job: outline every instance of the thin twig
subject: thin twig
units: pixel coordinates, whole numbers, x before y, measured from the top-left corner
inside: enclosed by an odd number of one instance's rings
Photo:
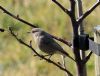
[[[75,0],[70,0],[71,5],[71,9],[69,10],[67,9],[56,0],[52,0],[55,4],[59,6],[69,17],[70,15],[70,18],[76,21],[75,18],[75,2],[76,4]]]
[[[70,10],[67,9],[56,0],[52,0],[55,4],[59,6],[64,12],[70,16],[71,15]]]
[[[0,9],[5,13],[10,16],[19,21],[32,27],[36,28],[37,26],[34,25],[28,22],[23,19],[21,19],[18,15],[16,16],[8,11],[4,8],[1,6],[0,5]],[[52,37],[61,42],[65,44],[70,47],[73,45],[69,42],[61,38],[59,38],[55,36],[51,35]]]
[[[69,72],[69,71],[58,64],[51,60],[46,58],[42,55],[38,54],[32,46],[31,43],[29,44],[26,43],[17,37],[17,35],[15,35],[15,33],[11,30],[13,29],[9,28],[11,35],[20,43],[29,48],[39,57],[45,60],[50,63],[51,63],[59,68],[64,71],[68,73],[69,76],[73,76],[71,72]]]
[[[72,43],[61,38],[59,38],[55,36],[51,35],[52,37],[53,38],[57,40],[62,42],[70,47],[72,46]]]
[[[1,6],[0,7],[0,8],[2,11],[15,19],[16,19],[32,27],[36,28],[37,26],[34,25],[20,18],[19,19],[19,15],[16,16],[11,13]]]
[[[98,1],[87,11],[80,17],[79,18],[78,20],[77,18],[77,23],[79,24],[89,15],[91,15],[89,14],[93,12],[91,11],[94,11],[96,7],[100,5],[100,0]]]

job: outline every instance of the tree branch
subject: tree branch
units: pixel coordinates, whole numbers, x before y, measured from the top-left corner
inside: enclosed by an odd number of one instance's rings
[[[69,10],[67,9],[56,0],[52,0],[55,4],[59,6],[64,12],[70,16],[70,18],[76,21],[75,18],[75,2],[76,4],[75,0],[70,0],[71,6],[71,10]]]
[[[15,19],[21,22],[30,26],[34,28],[38,27],[28,22],[23,19],[19,18],[18,14],[17,16],[16,16],[8,11],[4,8],[1,6],[0,5],[0,9],[5,13]],[[53,38],[65,44],[70,47],[73,45],[69,42],[61,38],[59,38],[55,36],[51,35]]]
[[[21,21],[22,22],[25,24],[26,24],[32,27],[36,28],[37,26],[34,25],[20,18],[19,19],[19,15],[16,16],[11,13],[1,6],[0,7],[0,8],[3,12],[17,20]]]
[[[91,51],[88,56],[84,59],[83,60],[83,64],[86,64],[90,58],[92,54],[92,51]]]
[[[46,58],[42,55],[38,54],[35,50],[31,45],[30,43],[30,45],[26,43],[17,37],[17,35],[15,35],[15,33],[11,30],[13,29],[9,28],[11,35],[20,43],[25,46],[29,48],[39,57],[43,59],[49,63],[50,63],[56,66],[62,70],[68,73],[69,76],[74,76],[65,68],[64,68],[58,64],[51,60]]]
[[[70,16],[71,14],[69,10],[67,9],[56,0],[52,0],[55,4],[59,6],[64,12]]]
[[[95,10],[96,7],[100,5],[100,0],[98,1],[86,12],[80,17],[79,18],[78,20],[77,18],[77,23],[79,24],[90,14],[91,14],[92,11]]]
[[[55,36],[51,35],[52,37],[53,38],[57,40],[62,42],[70,47],[72,46],[71,42],[65,40],[61,38],[59,38]]]

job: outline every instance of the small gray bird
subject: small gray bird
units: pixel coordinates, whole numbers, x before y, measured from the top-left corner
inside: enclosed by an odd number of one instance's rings
[[[56,54],[60,54],[64,56],[67,56],[73,60],[75,60],[66,52],[65,52],[63,48],[54,40],[50,34],[46,32],[39,28],[33,28],[31,32],[33,37],[35,41],[35,42],[41,51],[42,51],[48,54],[48,55],[52,55],[58,53]]]

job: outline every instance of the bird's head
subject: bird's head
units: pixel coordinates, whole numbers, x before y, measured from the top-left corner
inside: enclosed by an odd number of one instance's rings
[[[35,37],[40,36],[41,36],[41,35],[44,31],[40,28],[33,28],[31,32],[33,36],[37,36]]]
[[[33,28],[31,32],[33,34],[38,33],[43,31],[39,28]]]

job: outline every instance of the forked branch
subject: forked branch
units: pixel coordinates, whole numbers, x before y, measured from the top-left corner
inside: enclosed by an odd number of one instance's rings
[[[71,9],[70,10],[66,9],[62,4],[61,6],[61,2],[60,4],[57,0],[52,0],[55,4],[59,6],[69,17],[70,15],[70,18],[75,20],[75,2],[76,4],[75,0],[70,0],[71,5]]]
[[[92,54],[92,50],[84,60],[83,58],[83,64],[86,64],[90,58]]]
[[[96,7],[100,5],[100,0],[98,1],[87,11],[78,19],[77,18],[77,23],[80,24],[86,17],[92,13],[92,11],[94,11]]]
[[[70,10],[67,9],[56,0],[52,0],[55,4],[59,6],[64,12],[70,16],[71,15]]]

